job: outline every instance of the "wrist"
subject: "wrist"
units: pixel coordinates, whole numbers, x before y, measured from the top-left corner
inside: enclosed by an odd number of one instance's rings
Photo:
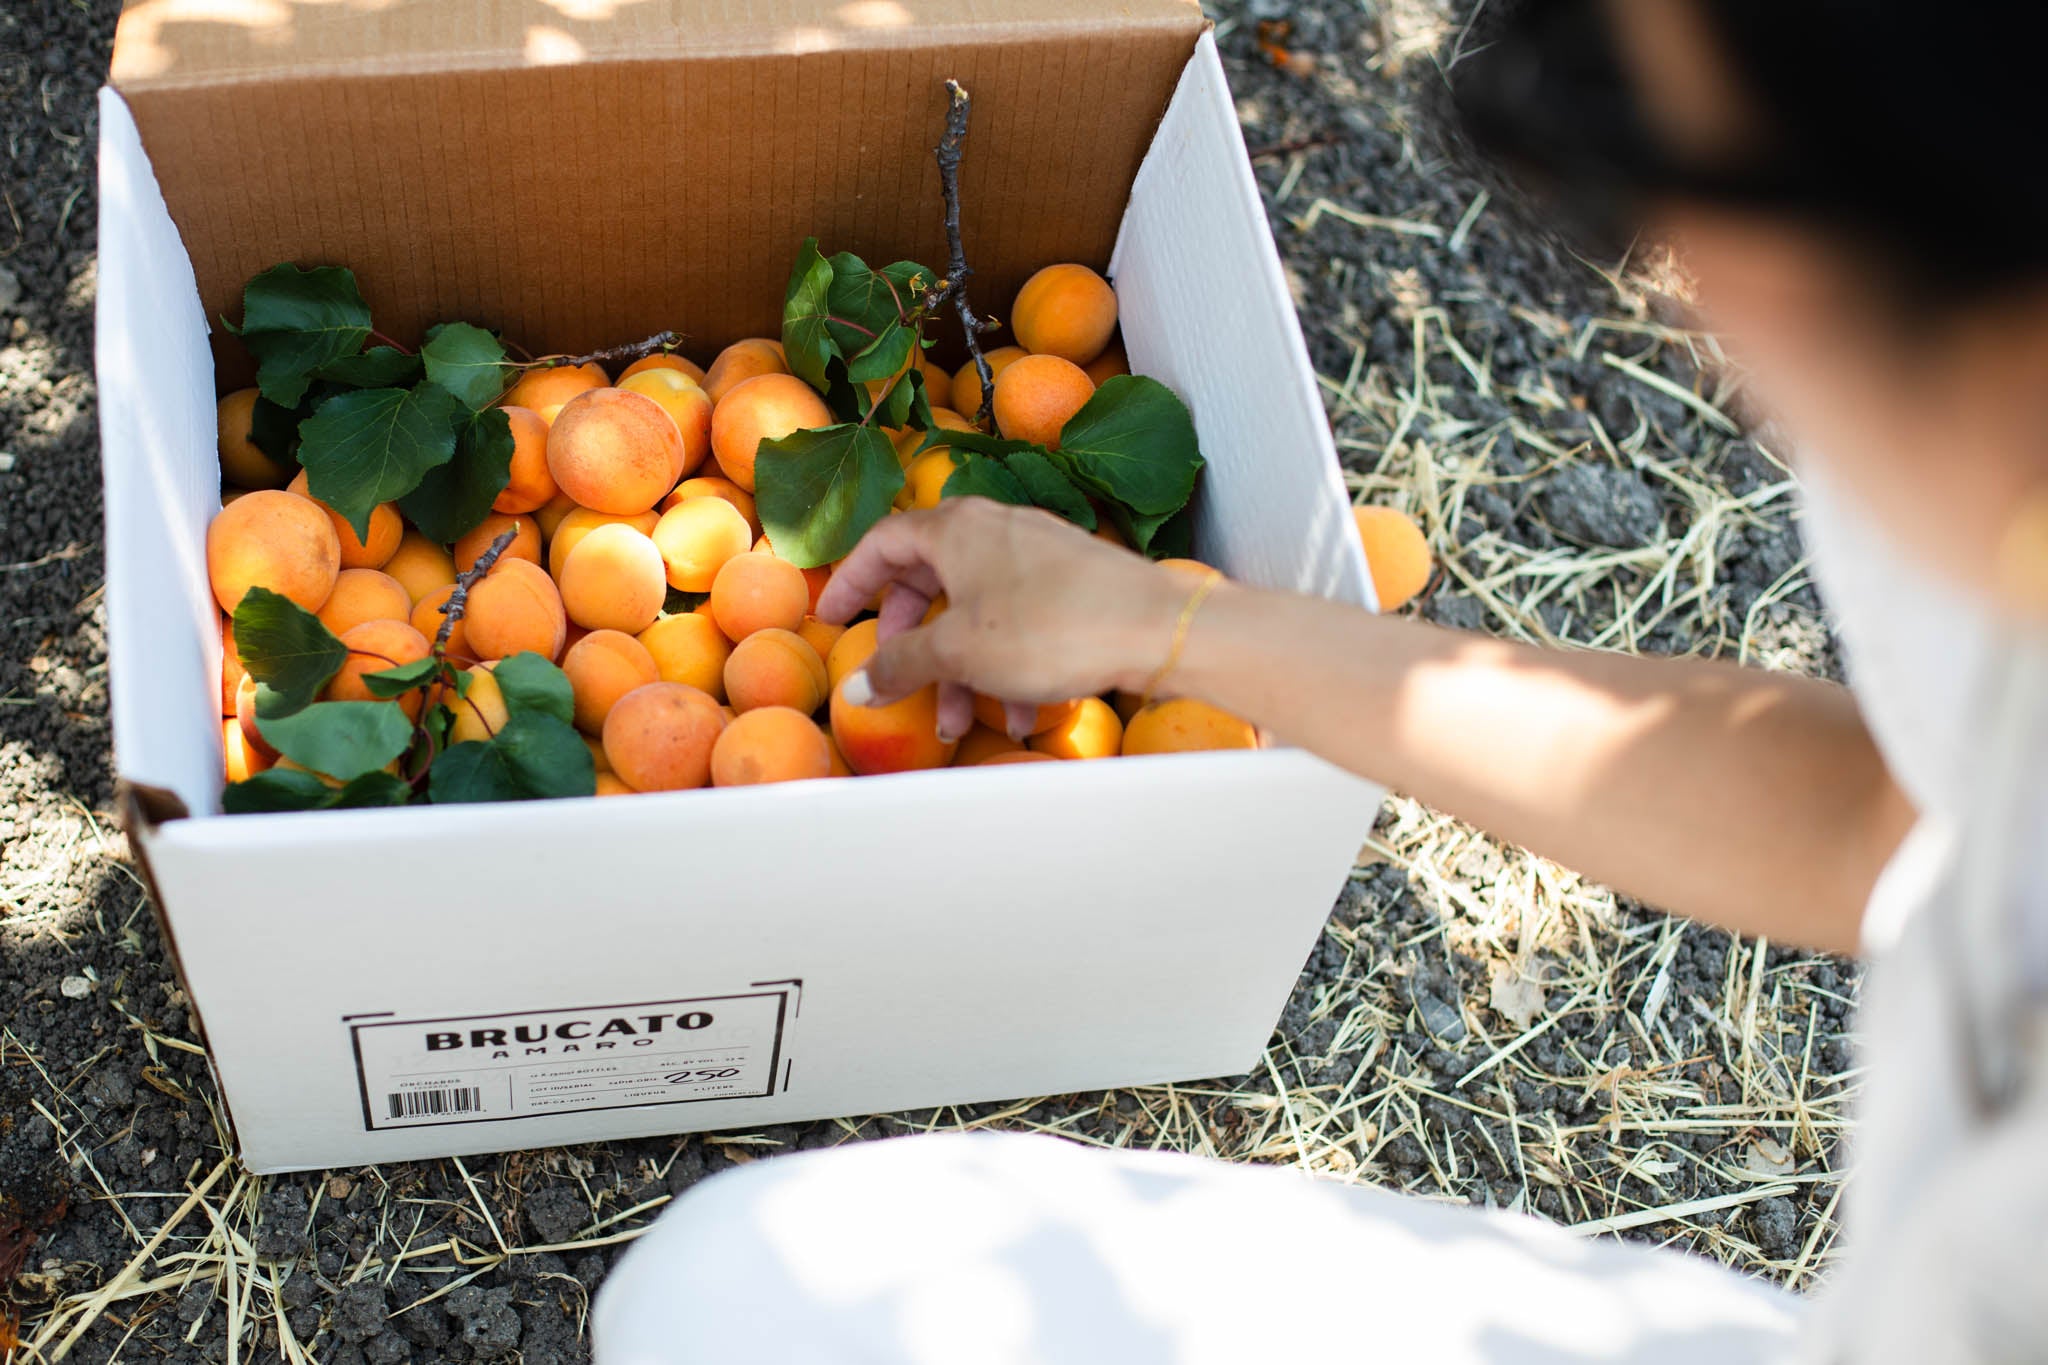
[[[1115,687],[1138,697],[1157,690],[1162,696],[1181,691],[1175,683],[1184,681],[1187,648],[1202,621],[1224,595],[1243,591],[1218,573],[1213,579],[1155,565],[1147,565],[1143,590],[1132,594],[1130,615],[1114,673]]]

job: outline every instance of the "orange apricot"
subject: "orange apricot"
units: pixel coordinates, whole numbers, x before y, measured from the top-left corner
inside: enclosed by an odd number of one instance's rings
[[[550,540],[547,567],[558,582],[569,555],[592,530],[605,525],[626,525],[650,537],[659,519],[658,514],[650,511],[628,516],[609,514],[578,507],[562,518]]]
[[[596,388],[577,395],[562,407],[550,429],[547,446],[548,468],[558,487],[586,509],[629,516],[652,509],[681,477],[684,455],[682,432],[661,405],[642,393],[613,388]]]
[[[933,363],[921,350],[916,357],[916,364],[922,374],[928,403],[934,409],[952,407],[952,393],[953,383],[951,374]]]
[[[684,480],[660,503],[660,510],[665,512],[693,498],[714,497],[726,501],[742,514],[748,524],[750,537],[758,537],[761,533],[755,500],[751,493],[721,475],[701,475]]]
[[[1066,721],[1081,704],[1080,699],[1039,706],[1028,733],[1034,736],[1050,730]],[[1000,732],[1008,732],[1003,703],[997,699],[977,693],[974,698],[974,713],[978,723]]]
[[[994,413],[999,431],[1008,439],[1028,441],[1057,448],[1063,427],[1087,402],[1094,392],[1094,382],[1076,365],[1058,356],[1033,354],[1010,366],[996,385]]]
[[[710,592],[725,563],[748,552],[752,534],[742,511],[724,498],[706,496],[685,499],[662,514],[651,535],[663,564],[667,583],[681,592]]]
[[[814,611],[821,595],[830,580],[834,566],[827,564],[799,570],[806,582],[809,599],[807,610]],[[774,555],[775,551],[768,537],[763,534],[756,539],[752,548],[756,552]]]
[[[1392,612],[1407,604],[1426,587],[1433,573],[1432,554],[1422,529],[1412,518],[1393,508],[1362,504],[1353,508],[1355,527],[1366,557],[1381,612]]]
[[[559,657],[567,638],[567,621],[561,597],[553,580],[536,565],[521,559],[501,559],[485,577],[471,587],[463,623],[471,651],[480,659],[494,660],[529,651],[551,660]]]
[[[676,369],[648,370],[620,382],[620,389],[645,395],[662,407],[676,424],[683,443],[683,460],[678,476],[686,476],[703,464],[711,449],[713,404],[700,386]]]
[[[414,605],[409,617],[411,625],[431,642],[438,637],[445,615],[443,608],[452,596],[455,586],[451,583],[434,590]],[[471,660],[475,657],[468,643],[466,618],[456,622],[450,633],[444,652],[449,658],[459,661]]]
[[[538,521],[530,516],[514,516],[502,513],[490,513],[474,528],[456,541],[451,549],[458,573],[468,572],[485,551],[508,529],[514,532],[514,538],[500,556],[500,560],[514,558],[537,564],[541,562],[541,534]]]
[[[977,722],[961,740],[955,755],[954,766],[962,767],[973,766],[1000,754],[1022,752],[1026,747],[998,729],[993,729]]]
[[[439,588],[453,584],[457,575],[453,557],[447,549],[429,540],[419,530],[407,528],[396,551],[382,569],[404,586],[415,605]]]
[[[355,625],[378,619],[407,620],[411,613],[411,600],[403,585],[386,573],[372,569],[344,569],[339,574],[328,598],[317,614],[332,634],[340,636]]]
[[[705,370],[683,356],[672,353],[659,353],[637,360],[620,372],[617,383],[623,388],[627,379],[646,372],[666,370],[674,372],[701,386],[706,378]]]
[[[546,418],[581,393],[608,385],[610,379],[600,365],[592,362],[576,367],[560,365],[526,370],[500,401],[503,405],[524,407]]]
[[[832,649],[847,631],[847,627],[825,622],[811,614],[806,614],[796,629],[796,633],[818,653],[821,659],[827,657]]]
[[[558,491],[549,501],[533,511],[532,515],[539,525],[544,539],[552,541],[563,521],[573,512],[580,509],[573,499]]]
[[[272,761],[257,750],[244,734],[240,722],[231,716],[222,721],[226,781],[232,782],[244,781],[268,769]]]
[[[830,732],[829,727],[823,731],[828,742],[830,765],[828,776],[836,778],[853,777],[854,773],[845,760]]]
[[[714,745],[711,763],[712,785],[726,787],[823,778],[831,774],[831,745],[809,714],[786,707],[769,706],[746,711],[727,724]]]
[[[906,698],[882,707],[857,706],[847,702],[843,682],[831,694],[830,718],[833,735],[845,759],[856,774],[869,775],[944,767],[953,760],[958,742],[942,742],[937,734],[938,710],[937,686],[928,686]]]
[[[1091,759],[1117,756],[1121,751],[1124,725],[1113,708],[1098,697],[1081,698],[1070,713],[1054,725],[1030,737],[1029,748],[1060,759]]]
[[[507,486],[494,498],[492,509],[500,513],[532,513],[560,495],[547,463],[548,424],[531,409],[511,405],[504,409],[507,414],[514,443]]]
[[[251,432],[253,410],[260,392],[253,387],[233,392],[220,399],[217,408],[217,434],[221,473],[226,484],[246,489],[273,489],[285,487],[291,479],[291,467],[272,458],[253,442]]]
[[[268,763],[275,763],[282,755],[266,741],[260,732],[256,715],[257,682],[253,676],[244,674],[236,690],[233,713],[243,738],[253,751]]]
[[[469,681],[465,695],[458,696],[451,691],[440,694],[440,702],[449,708],[452,718],[449,736],[450,743],[490,740],[509,721],[509,710],[489,662],[467,672]]]
[[[571,621],[590,630],[608,629],[635,634],[651,625],[659,615],[666,598],[667,586],[663,557],[652,538],[631,526],[616,523],[591,529],[566,555],[558,583],[564,609]]]
[[[217,603],[231,616],[248,589],[259,585],[282,594],[307,611],[317,611],[332,593],[341,567],[341,547],[330,515],[317,503],[281,489],[250,493],[222,509],[209,524],[206,541],[208,575]]]
[[[662,617],[639,634],[639,640],[655,661],[660,680],[693,685],[721,702],[725,699],[724,668],[734,648],[708,615],[691,613]]]
[[[594,795],[598,797],[607,797],[637,794],[637,790],[629,785],[609,770],[597,772]]]
[[[878,648],[878,622],[872,618],[854,624],[846,629],[828,651],[827,660],[828,688],[836,690],[845,677],[863,666]]]
[[[983,759],[977,766],[993,766],[1026,763],[1058,761],[1052,754],[1027,749],[1013,752],[999,753]]]
[[[601,739],[586,733],[583,737],[585,745],[592,755],[594,770],[601,775],[610,773],[610,762],[602,747]]]
[[[939,446],[913,458],[905,471],[905,482],[896,499],[896,505],[905,510],[927,510],[938,507],[944,486],[958,467],[949,449]]]
[[[710,591],[713,618],[726,637],[738,642],[762,629],[775,628],[794,632],[802,623],[809,601],[809,588],[800,569],[770,554],[750,551],[728,559],[717,572]]]
[[[731,388],[717,403],[712,417],[711,444],[726,478],[750,493],[755,490],[757,449],[761,442],[781,439],[797,431],[833,425],[833,415],[822,399],[803,379],[787,374],[763,374]]]
[[[637,791],[679,790],[701,787],[709,781],[712,750],[726,723],[717,703],[701,690],[683,684],[657,681],[645,684],[628,692],[613,704],[603,726],[602,743],[616,778]]]
[[[752,338],[735,342],[720,352],[707,372],[702,386],[715,405],[730,391],[750,379],[764,375],[789,373],[780,343],[762,338]]]
[[[221,692],[221,713],[224,717],[233,715],[235,711],[235,695],[246,670],[240,661],[231,618],[222,616],[220,625],[222,649]]]
[[[1010,322],[1020,345],[1035,354],[1057,356],[1080,366],[1094,360],[1105,350],[1116,328],[1118,314],[1116,293],[1106,280],[1084,264],[1056,264],[1037,271],[1020,290],[1012,307]]]
[[[404,532],[404,524],[395,503],[382,503],[372,508],[366,537],[358,537],[349,521],[310,494],[307,473],[302,470],[290,482],[287,490],[313,502],[327,512],[335,529],[340,550],[340,567],[345,568],[382,568],[396,552]]]
[[[638,687],[661,680],[652,653],[634,637],[615,630],[601,629],[592,631],[566,650],[560,667],[572,686],[575,726],[589,734],[601,733],[606,716],[621,697]]]
[[[382,619],[361,623],[340,636],[349,650],[348,657],[328,684],[322,696],[331,701],[379,701],[362,680],[364,675],[386,671],[427,657],[430,642],[406,621]],[[394,699],[412,720],[418,717],[422,699],[421,692],[412,689]]]
[[[1189,697],[1153,702],[1137,712],[1125,727],[1120,752],[1125,756],[1196,751],[1258,748],[1258,738],[1253,726],[1221,709]]]
[[[1095,359],[1081,366],[1091,380],[1098,388],[1110,377],[1130,374],[1129,360],[1124,344],[1118,341],[1112,343]]]
[[[807,714],[818,709],[827,696],[828,680],[826,668],[814,649],[793,632],[775,627],[755,632],[734,646],[724,668],[726,698],[735,711],[742,713],[765,705],[785,705]]]
[[[950,407],[972,424],[979,411],[982,398],[982,386],[978,370],[971,358],[953,376]],[[998,380],[1009,365],[1029,354],[1022,346],[1005,346],[983,353],[990,369],[992,380]]]

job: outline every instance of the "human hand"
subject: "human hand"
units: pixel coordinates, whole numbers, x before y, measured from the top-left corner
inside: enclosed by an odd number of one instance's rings
[[[936,682],[940,685],[938,729],[943,740],[958,739],[973,725],[972,693],[1003,698],[1012,735],[1026,733],[1036,706],[1120,688],[1139,691],[1165,656],[1190,589],[1188,581],[1044,511],[967,498],[947,500],[936,509],[889,516],[876,525],[839,566],[816,607],[822,620],[844,623],[887,588],[878,626],[879,647],[865,667],[842,684],[854,704],[886,705]],[[928,626],[919,623],[940,593],[948,608]]]

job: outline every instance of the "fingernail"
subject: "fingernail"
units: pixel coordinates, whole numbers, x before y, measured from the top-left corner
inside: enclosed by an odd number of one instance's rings
[[[1030,737],[1029,727],[1011,724],[1006,727],[1006,733],[1011,740],[1020,744],[1025,743]]]
[[[847,704],[855,706],[870,706],[875,694],[865,669],[851,673],[842,683],[842,693]]]
[[[963,736],[959,733],[953,731],[942,721],[936,728],[937,738],[943,744],[951,744],[956,742]]]

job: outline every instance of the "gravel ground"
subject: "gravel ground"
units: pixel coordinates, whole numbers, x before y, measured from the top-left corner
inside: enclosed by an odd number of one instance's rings
[[[476,1273],[441,1254],[371,1271],[401,1243],[491,1245],[478,1200],[516,1247],[573,1241],[596,1221],[663,1200],[720,1168],[788,1149],[967,1123],[1057,1132],[1088,1143],[1171,1146],[1543,1214],[1689,1250],[1800,1287],[1826,1274],[1855,975],[1847,967],[1677,924],[1407,801],[1393,801],[1305,971],[1261,1073],[1199,1085],[520,1154],[468,1162],[475,1190],[446,1162],[268,1179],[225,1171],[205,1201],[138,1270],[143,1291],[97,1306],[89,1296],[119,1272],[222,1159],[220,1110],[113,813],[90,331],[94,286],[93,93],[107,64],[114,0],[55,0],[0,10],[0,106],[6,158],[0,218],[0,1032],[0,1281],[26,1341],[85,1323],[72,1360],[582,1361],[586,1304],[620,1246],[497,1257]],[[1444,0],[1251,0],[1212,11],[1354,489],[1423,516],[1447,568],[1420,611],[1447,624],[1523,638],[1669,653],[1725,653],[1770,666],[1833,674],[1833,648],[1803,568],[1781,468],[1726,421],[1710,343],[1666,327],[1646,298],[1556,249],[1435,151],[1430,114],[1461,33]]]

